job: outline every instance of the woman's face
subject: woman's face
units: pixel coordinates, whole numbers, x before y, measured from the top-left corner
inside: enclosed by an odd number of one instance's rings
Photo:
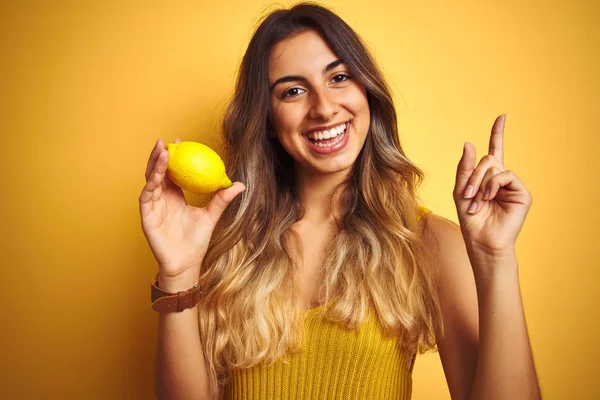
[[[275,45],[270,54],[268,75],[271,89],[272,112],[275,128],[275,134],[283,147],[295,161],[297,167],[309,173],[325,174],[347,170],[353,165],[365,141],[370,122],[370,114],[365,87],[351,76],[348,68],[331,50],[319,34],[314,31],[306,31],[282,41]]]

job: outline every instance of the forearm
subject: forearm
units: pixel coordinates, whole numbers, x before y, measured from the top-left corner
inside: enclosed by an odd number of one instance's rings
[[[158,346],[156,375],[157,393],[159,399],[209,399],[208,375],[202,349],[198,325],[198,311],[196,306],[180,312],[159,314]],[[185,290],[193,286],[193,282],[183,283],[164,282],[159,279],[159,286],[170,292]]]
[[[516,257],[508,257],[501,261],[482,259],[474,262],[474,266],[479,308],[479,352],[475,379],[471,399],[540,399],[541,397],[531,349],[526,324],[520,290]]]

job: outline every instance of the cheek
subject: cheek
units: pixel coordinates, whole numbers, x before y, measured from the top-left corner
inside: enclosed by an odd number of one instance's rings
[[[289,103],[287,104],[281,104],[273,108],[273,116],[277,131],[280,133],[294,132],[298,129],[302,122],[305,114],[304,110],[301,104],[297,103]]]
[[[362,92],[358,92],[356,98],[356,107],[362,112],[366,112],[367,114],[369,113],[369,109],[368,100],[365,93]]]
[[[289,155],[294,152],[294,144],[293,140],[294,134],[298,129],[301,118],[298,117],[298,112],[297,107],[294,107],[293,104],[280,104],[272,108],[272,112],[275,132],[272,135],[276,138]]]
[[[360,85],[355,85],[350,88],[350,90],[345,96],[345,103],[348,108],[355,114],[362,114],[369,113],[369,107],[367,98],[366,94]]]

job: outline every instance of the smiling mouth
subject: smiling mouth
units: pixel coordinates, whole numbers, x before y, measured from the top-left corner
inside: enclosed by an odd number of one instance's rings
[[[329,147],[334,145],[342,140],[348,128],[349,121],[339,125],[328,130],[320,131],[316,131],[310,132],[307,136],[308,140],[313,144],[319,147]]]

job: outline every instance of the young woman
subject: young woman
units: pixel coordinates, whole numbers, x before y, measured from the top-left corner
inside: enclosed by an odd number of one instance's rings
[[[520,297],[515,242],[532,202],[530,193],[516,175],[502,166],[504,115],[493,123],[488,154],[477,164],[474,147],[467,142],[458,165],[454,195],[461,227],[420,207],[416,191],[424,175],[406,156],[399,142],[394,104],[383,76],[355,32],[334,13],[317,5],[303,4],[269,14],[255,32],[243,59],[234,95],[223,124],[228,170],[235,185],[216,193],[204,209],[187,205],[182,192],[165,175],[169,155],[162,140],[158,140],[149,158],[140,204],[143,229],[160,268],[153,288],[154,308],[160,312],[157,382],[159,398],[298,399],[410,399],[411,375],[415,353],[438,348],[452,398],[501,399],[540,398],[539,390]]]

